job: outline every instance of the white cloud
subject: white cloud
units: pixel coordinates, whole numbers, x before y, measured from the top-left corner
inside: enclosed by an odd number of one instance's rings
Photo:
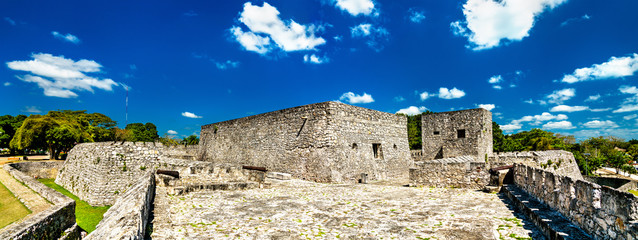
[[[533,104],[534,101],[531,99],[527,100],[524,100],[524,102],[529,104]]]
[[[368,23],[363,23],[356,26],[350,28],[351,32],[351,36],[354,38],[365,38],[367,39],[366,43],[368,46],[376,51],[379,51],[383,49],[382,42],[388,41],[390,33],[385,28],[381,27],[374,26]]]
[[[463,6],[463,13],[465,16],[465,21],[455,21],[450,24],[454,35],[466,37],[471,44],[469,47],[475,50],[487,49],[499,46],[504,39],[506,42],[519,41],[528,36],[530,30],[533,26],[537,16],[538,16],[546,10],[551,9],[568,0],[503,0],[499,1],[489,0],[468,0]]]
[[[600,99],[601,97],[601,95],[599,94],[595,95],[593,95],[588,97],[585,101],[585,102],[596,101]]]
[[[343,94],[342,95],[339,99],[342,101],[346,101],[351,104],[365,103],[369,103],[374,102],[374,100],[371,95],[368,94],[364,92],[363,95],[357,95],[352,92],[348,92]]]
[[[12,19],[8,17],[4,17],[4,20],[8,22],[10,25],[15,26],[16,24],[16,22]]]
[[[576,69],[572,74],[565,75],[562,80],[562,82],[573,83],[585,81],[598,80],[631,76],[638,70],[638,54],[634,53],[633,55],[625,57],[611,57],[607,62],[600,64],[595,64],[590,67]]]
[[[239,66],[240,62],[236,61],[227,60],[224,62],[225,61],[220,62],[216,61],[213,60],[213,61],[218,69],[223,70],[231,68],[236,68]]]
[[[308,55],[307,53],[303,58],[305,63],[309,63],[318,64],[327,63],[329,62],[329,58],[325,56],[324,57],[320,57],[314,54]]]
[[[94,61],[84,59],[77,61],[70,59],[64,58],[64,56],[54,56],[50,54],[40,53],[32,55],[33,60],[23,61],[15,61],[7,62],[7,66],[12,70],[29,72],[35,75],[28,74],[17,77],[23,81],[35,83],[44,90],[44,95],[49,96],[67,98],[75,97],[79,96],[71,90],[75,90],[94,92],[93,88],[96,88],[108,91],[112,91],[113,86],[120,85],[111,79],[100,79],[95,77],[87,76],[86,73],[99,73],[102,66],[98,63]]]
[[[78,44],[80,43],[80,39],[76,37],[76,36],[69,33],[68,33],[65,35],[60,33],[56,31],[53,31],[52,34],[55,38],[68,42],[76,44]]]
[[[478,107],[481,108],[485,109],[489,111],[490,111],[495,108],[495,105],[493,104],[478,104]]]
[[[628,120],[630,120],[638,117],[638,114],[631,114],[633,115],[628,115],[623,117],[623,119]]]
[[[406,100],[404,97],[400,96],[396,96],[395,98],[394,96],[394,101],[397,102],[401,102]]]
[[[202,118],[202,116],[199,116],[193,113],[189,112],[182,112],[181,115],[188,118]]]
[[[492,87],[496,89],[502,89],[502,86],[498,84],[502,82],[503,82],[503,77],[500,75],[497,75],[493,76],[488,79],[488,83],[492,84]]]
[[[176,135],[179,133],[173,130],[169,130],[168,129],[167,134],[172,135]]]
[[[525,116],[517,120],[513,120],[509,125],[516,126],[522,126],[522,123],[527,122],[531,122],[531,125],[539,125],[543,123],[543,122],[552,121],[559,121],[568,119],[567,115],[563,114],[553,115],[547,112],[543,112],[542,114],[538,115],[529,116]]]
[[[426,107],[422,106],[418,107],[414,106],[410,106],[410,107],[402,109],[401,109],[395,113],[402,113],[408,115],[417,115],[422,113],[428,110]]]
[[[438,97],[442,99],[453,99],[460,98],[464,96],[465,96],[465,92],[454,87],[453,89],[449,89],[447,88],[441,87],[438,94],[436,93],[429,93],[426,91],[419,94],[421,101],[425,101],[427,99],[431,97]]]
[[[508,131],[508,132],[510,131],[517,130],[522,128],[522,125],[518,124],[505,124],[507,125],[502,125],[501,124],[500,129],[504,131]]]
[[[613,108],[602,108],[598,109],[588,109],[592,112],[600,112],[609,111]]]
[[[550,109],[550,112],[573,112],[589,110],[591,109],[587,106],[573,106],[563,105],[559,105]]]
[[[592,19],[590,18],[592,17],[587,14],[584,15],[580,17],[572,18],[566,20],[559,25],[562,27],[564,27],[574,22],[586,21],[587,20]]]
[[[632,96],[626,98],[622,104],[620,105],[619,109],[614,110],[613,113],[620,113],[625,112],[638,111],[638,88],[634,86],[628,86],[624,85],[619,88],[619,91],[624,94],[628,94]]]
[[[255,52],[264,55],[274,49],[280,49],[286,52],[306,50],[315,50],[315,47],[327,43],[322,37],[315,37],[315,32],[319,31],[319,27],[312,25],[301,25],[292,20],[285,22],[279,18],[279,11],[274,7],[264,2],[262,8],[247,1],[244,5],[244,8],[240,15],[239,21],[243,23],[250,31],[244,32],[239,26],[233,26],[230,30],[236,41],[242,45],[246,50]]]
[[[439,95],[438,93],[439,98],[446,99],[452,99],[461,98],[461,97],[465,96],[465,92],[456,88],[449,90],[446,88],[440,88],[439,91]]]
[[[408,11],[408,18],[411,22],[416,23],[421,23],[425,18],[424,12],[422,11],[418,11],[413,8],[410,8]]]
[[[373,1],[371,0],[336,0],[336,7],[337,7],[343,11],[345,11],[352,15],[352,16],[356,16],[360,14],[368,16],[369,15],[373,14],[375,9],[374,8],[375,6]]]
[[[545,97],[548,99],[547,102],[555,104],[562,104],[563,102],[568,100],[575,96],[575,89],[571,88],[566,88],[568,89],[557,90],[550,94]]]
[[[2,85],[6,87],[11,86],[11,82],[6,82]]]
[[[609,120],[601,121],[597,120],[593,120],[583,124],[583,126],[587,127],[588,128],[615,128],[620,127],[614,122]]]
[[[21,112],[32,113],[40,113],[42,112],[38,107],[34,106],[25,106],[21,111]]]
[[[575,128],[570,121],[559,121],[557,122],[549,122],[543,125],[542,128],[545,129],[549,130],[552,129],[571,129]]]

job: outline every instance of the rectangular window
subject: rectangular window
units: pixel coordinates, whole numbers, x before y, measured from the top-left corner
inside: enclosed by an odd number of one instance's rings
[[[435,131],[434,130],[433,135],[440,135],[440,132],[439,131]]]
[[[378,158],[383,159],[383,157],[382,148],[380,143],[374,143],[372,144],[373,150],[374,158]]]
[[[465,138],[466,136],[466,134],[465,129],[459,129],[461,130],[457,130],[457,138]]]

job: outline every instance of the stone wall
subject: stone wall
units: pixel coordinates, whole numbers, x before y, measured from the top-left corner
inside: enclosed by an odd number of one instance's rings
[[[138,179],[136,183],[117,199],[115,203],[104,215],[104,217],[97,226],[95,230],[88,235],[85,239],[110,239],[114,240],[121,239],[144,239],[146,231],[151,207],[152,207],[155,190],[155,175],[151,172],[146,172],[144,176]]]
[[[530,166],[544,169],[547,171],[579,180],[584,180],[581,174],[576,161],[572,153],[564,150],[549,150],[547,151],[537,151],[515,152],[510,152],[496,153],[488,159],[492,167],[511,165],[515,163],[521,163]]]
[[[56,178],[59,171],[62,167],[65,161],[57,161],[52,161],[27,162],[11,163],[12,167],[13,167],[29,176],[36,178],[52,179]]]
[[[49,201],[54,205],[49,208],[39,213],[29,215],[23,220],[5,227],[0,235],[0,239],[59,239],[67,229],[72,229],[76,226],[75,219],[75,201],[68,197],[50,188],[24,173],[16,169],[15,164],[6,164],[2,167],[17,179]],[[79,235],[76,227],[74,231],[65,234],[78,237]]]
[[[475,109],[429,114],[425,114],[421,117],[422,121],[422,145],[423,157],[425,160],[447,158],[461,156],[475,156],[478,158],[486,158],[492,155],[493,150],[492,129],[492,117],[491,112],[481,108]]]
[[[514,171],[514,183],[519,187],[562,214],[575,224],[597,239],[635,239],[638,234],[638,199],[633,194],[620,191],[593,183],[555,174],[549,171],[520,164],[515,164]]]
[[[161,143],[143,142],[98,142],[96,143],[84,143],[76,145],[70,152],[64,164],[60,170],[55,182],[91,205],[96,206],[112,205],[117,197],[126,192],[128,188],[135,184],[138,179],[146,173],[159,168],[170,170],[176,169],[182,171],[190,170],[190,165],[198,162],[172,158],[164,156],[194,156],[196,148],[179,146],[175,147],[165,147]]]
[[[410,186],[416,186],[437,187],[441,188],[446,187],[467,188],[474,189],[481,189],[489,183],[490,176],[489,169],[489,164],[484,161],[479,161],[475,158],[471,156],[463,156],[461,157],[440,159],[425,161],[420,161],[415,163],[416,167],[410,169]]]
[[[411,165],[409,148],[407,140],[407,129],[405,117],[335,102],[325,102],[276,111],[202,126],[199,158],[208,161],[265,167],[271,171],[288,173],[297,178],[322,182],[356,182],[362,173],[367,173],[370,180],[390,178],[408,178],[408,169]]]

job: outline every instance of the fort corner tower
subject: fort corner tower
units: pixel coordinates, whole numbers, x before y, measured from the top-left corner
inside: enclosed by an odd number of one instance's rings
[[[464,156],[475,156],[479,159],[490,157],[493,153],[492,116],[491,112],[481,108],[475,109],[456,111],[427,114],[422,115],[422,150],[424,159],[437,159]]]

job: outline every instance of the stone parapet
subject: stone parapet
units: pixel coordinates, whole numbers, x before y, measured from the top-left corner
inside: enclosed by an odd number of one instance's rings
[[[519,163],[538,168],[564,176],[568,176],[574,179],[583,180],[583,178],[581,174],[576,161],[572,153],[564,150],[549,150],[545,151],[535,151],[513,152],[508,152],[496,153],[487,160],[491,163],[492,167],[511,165],[515,163]]]
[[[481,189],[488,184],[490,179],[489,164],[484,161],[478,161],[474,156],[460,156],[460,157],[440,159],[416,162],[416,167],[410,169],[410,186],[444,187],[467,188],[476,189]]]

